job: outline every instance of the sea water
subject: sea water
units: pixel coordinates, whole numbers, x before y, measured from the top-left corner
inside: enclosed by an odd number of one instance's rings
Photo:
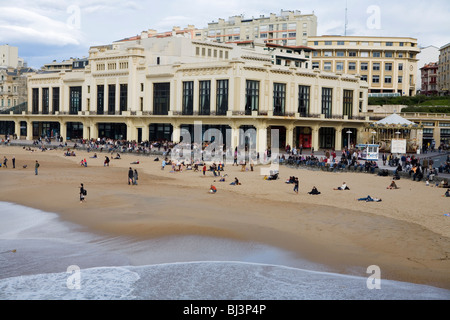
[[[256,243],[242,242],[217,238],[191,236],[162,238],[144,241],[123,237],[112,237],[85,232],[80,226],[61,221],[59,215],[0,201],[0,299],[7,300],[27,299],[63,300],[67,299],[92,300],[106,299],[123,300],[153,299],[176,300],[182,299],[245,300],[352,299],[450,299],[450,291],[434,287],[381,279],[379,289],[369,289],[367,276],[344,275],[328,272],[326,267],[303,260],[286,251]]]

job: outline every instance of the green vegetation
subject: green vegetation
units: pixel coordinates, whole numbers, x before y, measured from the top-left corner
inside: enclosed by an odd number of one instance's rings
[[[450,113],[450,96],[431,96],[417,95],[415,96],[384,97],[370,97],[368,103],[370,105],[405,105],[409,108],[404,108],[401,112],[417,112],[440,113]],[[417,108],[421,106],[421,108]],[[437,106],[439,107],[432,107]]]

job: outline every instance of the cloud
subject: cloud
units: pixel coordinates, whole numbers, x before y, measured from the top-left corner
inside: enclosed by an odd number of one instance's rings
[[[73,24],[69,20],[63,21],[56,20],[31,10],[14,7],[0,7],[0,42],[16,42],[18,41],[34,43],[39,43],[58,46],[73,45],[79,45],[82,38],[81,32],[75,28]]]

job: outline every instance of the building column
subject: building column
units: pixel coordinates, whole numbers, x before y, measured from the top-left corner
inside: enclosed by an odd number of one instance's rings
[[[342,127],[336,127],[335,130],[335,150],[337,151],[342,149]]]
[[[148,123],[146,124],[142,127],[142,140],[145,141],[149,141],[149,125]]]
[[[90,138],[90,126],[88,121],[82,122],[83,124],[83,139],[85,139],[89,140]]]
[[[25,121],[27,122],[27,135],[26,140],[33,140],[33,122],[30,120]]]
[[[233,151],[233,153],[235,149],[239,144],[239,132],[240,128],[236,124],[232,124],[231,129],[231,148]]]
[[[15,132],[13,132],[17,135],[17,139],[20,139],[20,122],[22,121],[18,120],[13,121],[15,122]]]
[[[66,140],[67,136],[67,123],[65,121],[61,121],[60,124],[60,135],[64,141]]]
[[[98,137],[98,127],[96,123],[92,123],[91,121],[90,128],[90,137],[91,139],[95,139],[95,141]]]
[[[173,126],[172,136],[172,140],[174,143],[178,143],[180,142],[181,134],[181,129],[179,124],[175,124],[171,125]]]
[[[311,143],[314,151],[318,151],[319,149],[319,126],[317,125],[312,127],[311,126],[312,133],[311,137],[312,141]]]
[[[286,145],[288,145],[291,147],[291,151],[294,145],[294,127],[293,125],[284,126],[286,127]]]
[[[260,155],[260,157],[264,157],[264,153],[267,149],[267,127],[264,123],[263,125],[258,125],[256,129],[257,133],[257,142],[256,140],[257,145],[256,147],[257,151]]]
[[[127,140],[130,141],[137,140],[137,129],[133,122],[132,121],[128,121],[126,122],[127,128]]]

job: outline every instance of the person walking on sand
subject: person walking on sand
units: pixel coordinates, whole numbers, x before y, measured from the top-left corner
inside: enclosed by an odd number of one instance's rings
[[[15,157],[14,155],[12,159],[13,169],[15,169]]]
[[[7,162],[8,160],[5,155],[4,157],[3,165],[6,169],[7,167]]]
[[[84,187],[83,183],[81,183],[80,188],[79,195],[80,193],[80,203],[83,203],[85,201],[85,197],[87,194],[87,192],[85,188]]]
[[[128,173],[128,185],[130,185],[133,181],[134,173],[131,167],[130,166]]]
[[[40,166],[39,162],[37,161],[39,160],[36,160],[35,165],[35,175],[38,175],[38,169]]]
[[[135,168],[133,175],[133,184],[135,185],[139,184],[137,183],[138,177],[138,173],[136,169]]]
[[[298,191],[299,183],[298,177],[295,177],[294,182],[294,187],[293,191],[297,193],[298,195]]]

